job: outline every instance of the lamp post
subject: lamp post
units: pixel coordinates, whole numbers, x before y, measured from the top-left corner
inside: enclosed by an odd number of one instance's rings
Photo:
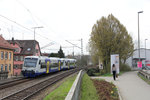
[[[34,31],[34,55],[36,55],[36,49],[35,36],[35,29],[39,28],[43,28],[43,26],[39,26],[41,27],[33,27]]]
[[[149,39],[145,39],[145,67],[146,65],[146,40],[147,40]]]
[[[140,38],[139,25],[139,14],[142,13],[143,13],[143,11],[139,11],[138,14],[138,43],[139,55],[139,63],[140,61]]]

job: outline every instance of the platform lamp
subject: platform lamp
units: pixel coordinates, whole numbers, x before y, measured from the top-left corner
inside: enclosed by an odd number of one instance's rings
[[[139,63],[140,61],[140,38],[139,25],[139,14],[142,13],[143,13],[143,11],[139,11],[138,14],[138,43],[139,55]]]

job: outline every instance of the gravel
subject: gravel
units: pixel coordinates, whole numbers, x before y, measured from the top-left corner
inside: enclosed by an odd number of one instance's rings
[[[61,80],[55,84],[51,86],[48,87],[34,96],[29,99],[30,100],[43,100],[49,93],[53,91],[57,88],[64,82],[67,80],[65,79],[69,79],[68,78],[73,76],[78,73],[75,73],[67,77],[62,80]]]
[[[55,75],[51,75],[47,77],[45,77],[41,78],[43,79],[39,78],[23,83],[19,84],[15,86],[10,87],[5,89],[0,90],[0,99],[13,93],[26,88],[32,86],[45,80],[49,78],[50,77],[52,77],[56,75],[61,73],[65,73],[64,70],[63,72],[59,72],[54,74]]]

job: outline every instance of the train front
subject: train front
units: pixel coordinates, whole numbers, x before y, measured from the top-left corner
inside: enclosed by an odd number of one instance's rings
[[[22,73],[24,77],[33,77],[37,76],[36,69],[37,71],[37,66],[38,58],[33,56],[27,56],[29,57],[25,57],[24,62],[23,68],[22,69]]]

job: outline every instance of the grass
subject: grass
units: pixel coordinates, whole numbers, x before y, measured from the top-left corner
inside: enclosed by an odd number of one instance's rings
[[[72,85],[77,75],[76,75],[72,77],[70,77],[61,85],[47,96],[43,99],[45,100],[64,100],[68,93],[71,88]]]
[[[138,73],[136,74],[143,80],[150,85],[150,80],[149,80],[143,76]]]
[[[81,99],[79,100],[99,100],[99,96],[98,95],[95,87],[92,81],[88,75],[86,74],[84,74],[82,79],[81,90]]]

